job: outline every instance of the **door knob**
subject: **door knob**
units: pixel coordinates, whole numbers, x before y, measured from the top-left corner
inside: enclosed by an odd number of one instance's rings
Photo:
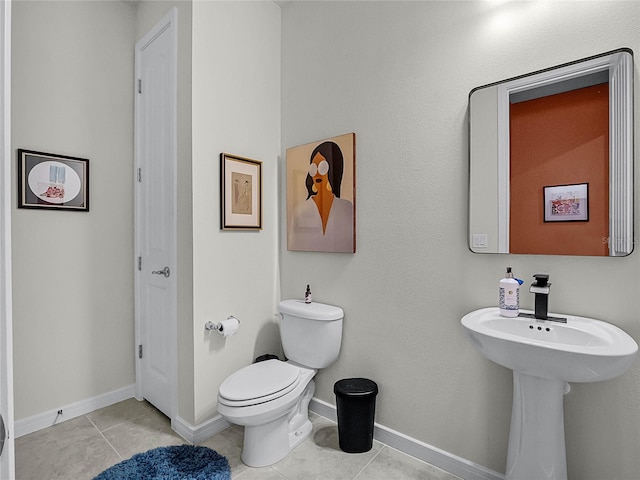
[[[162,270],[158,270],[150,272],[153,274],[160,275],[162,275],[167,278],[170,276],[170,270],[168,266],[165,266]]]

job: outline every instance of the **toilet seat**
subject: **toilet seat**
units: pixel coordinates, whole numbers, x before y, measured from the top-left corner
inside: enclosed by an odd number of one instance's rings
[[[268,360],[246,366],[229,376],[222,384],[219,389],[219,403],[229,406],[242,407],[268,402],[281,397],[294,389],[300,381],[301,373],[300,369],[293,365],[277,360]]]

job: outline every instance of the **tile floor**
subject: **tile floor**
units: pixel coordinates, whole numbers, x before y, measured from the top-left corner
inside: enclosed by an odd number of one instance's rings
[[[90,480],[106,468],[138,453],[160,446],[187,443],[171,429],[169,420],[148,403],[131,399],[16,439],[16,480]],[[418,480],[460,480],[459,478],[382,444],[376,441],[369,452],[358,454],[346,454],[339,450],[336,424],[312,413],[313,434],[285,458],[272,466],[258,469],[245,466],[240,459],[243,435],[242,427],[233,426],[201,443],[227,457],[231,466],[233,480]]]

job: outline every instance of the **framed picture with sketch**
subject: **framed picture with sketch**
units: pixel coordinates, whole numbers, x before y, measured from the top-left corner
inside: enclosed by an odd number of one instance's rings
[[[221,230],[262,230],[262,178],[261,174],[262,162],[255,160],[226,153],[220,153],[221,185]]]

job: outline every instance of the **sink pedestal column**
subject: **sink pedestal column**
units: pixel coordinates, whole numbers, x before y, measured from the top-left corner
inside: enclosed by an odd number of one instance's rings
[[[567,476],[563,410],[563,399],[566,382],[559,380],[552,380],[540,378],[521,373],[513,370],[514,390],[507,463],[506,480],[566,480]]]

